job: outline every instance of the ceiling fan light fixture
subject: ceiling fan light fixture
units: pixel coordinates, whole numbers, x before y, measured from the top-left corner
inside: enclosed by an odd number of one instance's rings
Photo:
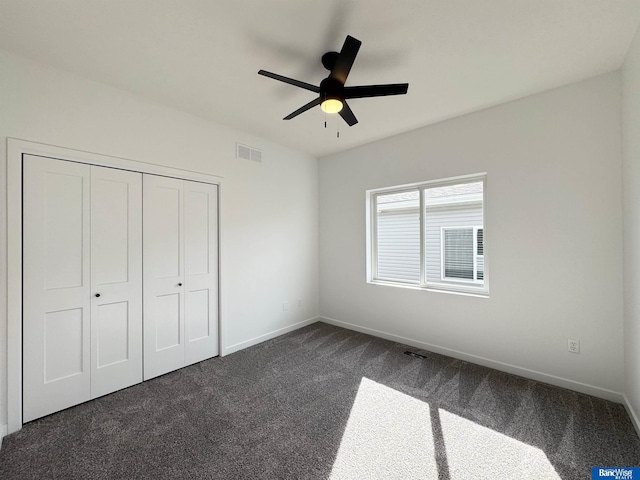
[[[356,125],[358,121],[346,100],[351,99],[406,94],[408,89],[408,83],[400,84],[366,85],[345,87],[346,80],[353,65],[362,42],[347,34],[344,44],[339,52],[330,51],[324,54],[321,59],[323,66],[330,71],[329,76],[323,79],[318,86],[259,69],[258,74],[319,94],[315,98],[282,119],[290,120],[318,105],[326,113],[333,114],[338,113],[350,127]]]
[[[321,102],[321,109],[325,112],[330,114],[337,113],[341,111],[343,107],[343,103],[340,99],[334,98],[328,98]]]

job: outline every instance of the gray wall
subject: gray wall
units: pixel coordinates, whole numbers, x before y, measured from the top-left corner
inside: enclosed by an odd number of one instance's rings
[[[636,427],[640,433],[640,227],[640,61],[640,33],[637,32],[623,67],[623,152],[624,208],[624,323],[625,379],[625,392],[634,417]]]
[[[621,99],[620,71],[607,74],[319,159],[320,211],[320,315],[332,322],[425,347],[534,378],[619,400],[623,383]],[[366,280],[365,190],[486,172],[486,258],[490,284],[490,298],[368,284]],[[568,338],[581,340],[581,353],[577,355],[567,351]]]

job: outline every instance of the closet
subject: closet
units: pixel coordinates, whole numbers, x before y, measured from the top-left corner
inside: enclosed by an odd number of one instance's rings
[[[205,359],[218,355],[218,246],[217,185],[31,155],[23,155],[23,422],[29,421]]]

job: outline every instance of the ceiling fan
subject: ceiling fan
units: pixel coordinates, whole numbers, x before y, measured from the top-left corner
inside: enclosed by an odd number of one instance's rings
[[[338,113],[350,127],[359,122],[345,100],[349,99],[406,94],[408,89],[408,83],[358,86],[345,86],[346,80],[361,45],[360,41],[351,36],[347,35],[340,53],[332,51],[324,54],[321,59],[323,66],[330,71],[330,75],[321,82],[319,87],[311,84],[266,71],[261,69],[258,74],[289,84],[317,93],[318,97],[283,118],[289,120],[318,105],[327,113]]]

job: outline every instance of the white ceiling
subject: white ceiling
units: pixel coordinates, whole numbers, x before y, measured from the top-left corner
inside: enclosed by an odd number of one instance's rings
[[[0,0],[0,48],[143,96],[151,100],[247,131],[318,157],[486,107],[620,68],[640,18],[640,0],[377,0],[56,0]],[[410,82],[406,96],[357,99],[348,101],[360,122],[352,128],[331,116],[325,130],[323,113],[317,107],[288,122],[281,119],[315,97],[313,93],[257,75],[260,68],[318,85],[328,72],[320,65],[320,56],[327,51],[340,49],[347,33],[361,40],[362,46],[346,85]]]

